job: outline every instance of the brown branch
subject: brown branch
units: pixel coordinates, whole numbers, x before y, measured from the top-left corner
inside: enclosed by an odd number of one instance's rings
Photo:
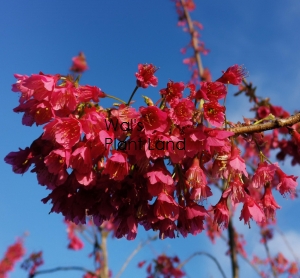
[[[237,258],[237,249],[235,239],[235,233],[232,222],[232,220],[231,218],[229,219],[228,230],[229,244],[231,261],[232,271],[232,277],[234,278],[238,278],[239,276],[239,268]]]
[[[75,270],[82,271],[86,273],[90,273],[92,275],[96,275],[95,273],[83,267],[71,266],[69,267],[58,267],[51,269],[38,271],[31,275],[29,276],[32,278],[36,276],[36,275],[50,273],[54,272],[61,271]]]
[[[204,71],[201,59],[200,53],[198,49],[198,41],[196,35],[195,37],[196,31],[194,28],[194,26],[188,11],[187,10],[185,6],[185,0],[180,0],[181,4],[182,5],[185,17],[188,24],[189,30],[191,37],[192,46],[194,50],[194,57],[196,61],[198,69],[198,71],[199,77],[201,82],[203,74]]]
[[[107,238],[109,233],[103,229],[100,229],[101,237],[101,242],[100,246],[102,253],[103,259],[101,269],[101,278],[109,278],[108,258],[107,245]]]
[[[268,130],[272,130],[277,128],[290,126],[292,125],[300,122],[300,113],[297,113],[297,114],[284,119],[280,119],[278,118],[273,121],[261,124],[245,126],[230,128],[226,129],[235,133],[235,135],[245,134],[249,134]]]
[[[199,252],[196,252],[193,254],[188,258],[180,264],[178,265],[177,269],[180,269],[194,257],[197,255],[204,255],[212,259],[216,264],[223,277],[226,278],[226,276],[221,266],[215,257],[206,252],[202,252],[203,251]]]

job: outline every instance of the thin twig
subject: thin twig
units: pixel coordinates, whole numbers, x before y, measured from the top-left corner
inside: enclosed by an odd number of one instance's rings
[[[284,241],[287,247],[293,256],[295,260],[295,262],[296,260],[299,265],[300,263],[299,258],[295,253],[293,249],[290,245],[282,231],[276,226],[275,227],[275,228],[279,234],[280,234]]]
[[[132,252],[123,265],[120,270],[115,277],[115,278],[119,278],[126,268],[127,267],[129,263],[133,258],[141,249],[142,248],[149,243],[149,242],[154,240],[158,238],[158,236],[156,235],[143,242],[139,243],[139,244],[136,249]]]
[[[255,271],[261,278],[263,278],[266,276],[262,276],[261,273],[260,273],[258,268],[252,263],[251,262],[248,258],[243,256],[243,255],[238,252],[238,253],[242,259],[248,263]]]
[[[264,242],[264,246],[266,250],[267,256],[269,259],[271,267],[272,272],[274,277],[277,278],[278,276],[276,270],[274,266],[273,260],[272,260],[271,256],[267,242],[267,240],[266,236],[263,235]]]
[[[226,276],[221,266],[215,257],[206,252],[202,252],[203,251],[199,252],[196,252],[193,254],[188,258],[180,264],[179,264],[177,268],[180,269],[194,257],[198,255],[204,255],[212,259],[216,264],[223,277],[226,278]]]

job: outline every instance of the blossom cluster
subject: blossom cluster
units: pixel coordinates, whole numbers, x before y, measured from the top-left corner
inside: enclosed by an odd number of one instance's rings
[[[231,209],[239,203],[243,204],[240,219],[247,223],[252,219],[259,223],[275,216],[275,211],[279,208],[272,194],[272,190],[276,189],[283,195],[295,192],[297,177],[286,175],[277,164],[273,164],[262,157],[253,177],[248,173],[245,162],[233,133],[226,129],[225,107],[218,102],[226,97],[228,84],[237,85],[241,83],[245,73],[242,67],[235,65],[226,70],[217,81],[202,81],[199,91],[194,84],[186,85],[182,82],[168,81],[166,88],[160,90],[160,101],[155,105],[151,99],[146,98],[146,105],[136,110],[128,101],[110,108],[100,107],[99,98],[110,97],[98,87],[87,85],[79,85],[79,78],[74,76],[52,75],[40,73],[29,76],[16,74],[17,81],[12,90],[21,93],[19,106],[13,111],[24,113],[22,123],[26,125],[43,125],[43,134],[28,147],[8,154],[4,160],[13,166],[14,173],[23,174],[33,165],[31,172],[36,173],[39,184],[44,186],[52,192],[42,200],[46,204],[49,200],[53,204],[51,212],[62,213],[66,219],[77,224],[85,224],[88,216],[92,216],[94,223],[99,226],[108,219],[113,223],[116,237],[125,237],[130,240],[136,238],[138,225],[142,225],[147,230],[158,230],[161,238],[174,238],[177,232],[186,237],[188,233],[195,235],[204,230],[204,220],[212,215],[214,223],[221,227],[227,228]],[[156,68],[151,64],[139,64],[136,76],[136,89],[157,85]],[[216,184],[218,179],[224,180],[220,201],[208,210],[202,202],[212,195],[211,181]],[[135,142],[140,142],[141,148],[133,147]],[[111,141],[122,142],[116,147]],[[185,90],[189,92],[184,98]]]
[[[14,267],[17,261],[18,261],[22,258],[25,253],[25,249],[24,249],[22,240],[20,239],[18,239],[14,244],[9,246],[5,254],[3,259],[0,262],[0,276],[1,278],[5,278],[8,277],[8,272],[10,272]]]

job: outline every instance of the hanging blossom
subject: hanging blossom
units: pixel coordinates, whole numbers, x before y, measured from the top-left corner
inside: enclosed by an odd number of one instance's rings
[[[64,214],[65,219],[78,225],[86,223],[87,216],[91,217],[97,226],[109,220],[114,227],[114,233],[117,238],[125,237],[129,240],[135,239],[140,225],[147,229],[158,230],[160,238],[174,238],[179,233],[185,237],[189,234],[197,235],[205,229],[204,220],[211,216],[213,225],[223,228],[229,227],[230,208],[242,203],[241,219],[248,225],[252,219],[260,224],[266,219],[275,217],[275,211],[279,208],[272,194],[272,190],[277,190],[283,195],[291,194],[292,198],[296,193],[297,177],[285,174],[277,164],[261,162],[255,171],[253,177],[249,174],[239,146],[232,137],[234,133],[225,129],[225,107],[219,103],[228,94],[225,84],[238,82],[245,74],[236,64],[228,69],[218,81],[202,81],[200,89],[196,90],[196,84],[185,84],[181,81],[168,81],[164,89],[159,90],[157,103],[148,97],[144,99],[147,104],[136,109],[126,102],[109,108],[102,107],[99,102],[103,98],[112,97],[97,87],[79,84],[79,79],[68,75],[35,74],[31,76],[15,75],[17,80],[12,91],[20,93],[19,106],[13,110],[23,114],[22,124],[29,126],[34,124],[43,126],[43,134],[33,141],[30,146],[8,154],[5,158],[6,163],[11,164],[15,173],[23,174],[30,169],[37,175],[38,183],[49,190],[49,195],[42,199],[43,203],[52,202],[51,212]],[[158,80],[155,75],[157,68],[151,64],[139,64],[134,92],[140,87],[157,86]],[[208,210],[202,202],[213,196],[212,183],[219,179],[226,179],[227,186],[218,203]],[[78,250],[84,246],[76,236],[74,229],[69,228],[70,248]],[[274,108],[280,116],[285,113]]]

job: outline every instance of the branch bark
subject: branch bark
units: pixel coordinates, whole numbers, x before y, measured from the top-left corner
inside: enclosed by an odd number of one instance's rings
[[[228,235],[229,239],[230,255],[231,259],[232,275],[233,278],[238,278],[239,276],[239,268],[237,258],[237,250],[235,240],[235,233],[232,222],[232,219],[230,218],[228,226]]]
[[[265,123],[254,125],[244,126],[238,127],[230,128],[226,129],[235,133],[235,135],[245,134],[249,134],[259,132],[276,129],[277,128],[291,126],[295,124],[300,122],[300,113],[297,113],[297,114],[284,119],[280,119],[278,118],[273,121],[272,121]]]

